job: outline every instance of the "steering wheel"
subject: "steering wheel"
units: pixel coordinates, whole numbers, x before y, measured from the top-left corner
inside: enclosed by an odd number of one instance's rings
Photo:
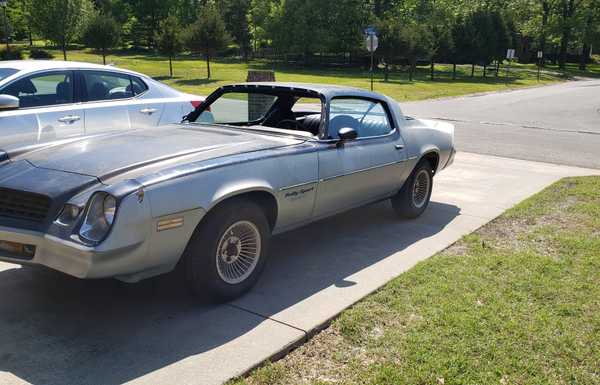
[[[284,129],[295,130],[299,130],[299,124],[297,120],[293,119],[282,119],[278,124],[279,128]]]

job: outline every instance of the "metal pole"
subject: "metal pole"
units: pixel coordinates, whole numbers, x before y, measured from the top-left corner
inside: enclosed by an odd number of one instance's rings
[[[372,92],[374,88],[373,84],[374,80],[374,54],[372,50],[371,55],[371,90]],[[373,42],[371,39],[371,48],[373,48]]]
[[[6,11],[7,5],[5,5],[3,6],[4,16],[4,22],[5,32],[6,46],[6,50],[8,51],[10,50],[9,41],[9,30],[8,26],[7,9]]]

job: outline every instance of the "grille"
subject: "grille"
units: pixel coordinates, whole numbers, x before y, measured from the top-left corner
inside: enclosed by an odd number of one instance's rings
[[[50,198],[46,196],[33,193],[0,188],[0,216],[27,220],[37,222],[41,222],[47,217],[50,207]]]

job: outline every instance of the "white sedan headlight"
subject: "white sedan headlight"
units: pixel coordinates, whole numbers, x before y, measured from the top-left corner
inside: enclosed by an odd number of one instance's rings
[[[96,243],[101,242],[107,235],[114,221],[117,207],[117,201],[112,195],[102,192],[96,193],[90,198],[85,218],[79,232],[80,236],[85,239]]]

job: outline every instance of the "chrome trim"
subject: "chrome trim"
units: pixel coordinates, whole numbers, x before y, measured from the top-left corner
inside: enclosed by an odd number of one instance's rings
[[[159,232],[167,230],[176,228],[181,227],[184,225],[184,217],[178,217],[180,218],[167,219],[159,220],[157,223],[157,232]]]
[[[319,180],[315,180],[307,182],[306,182],[294,185],[278,188],[280,189],[277,191],[285,191],[301,187],[308,185],[314,184],[319,182]]]
[[[396,161],[383,164],[370,167],[358,170],[353,171],[349,173],[341,174],[338,175],[325,178],[319,180],[319,182],[324,182],[342,177],[343,177],[363,172],[369,171],[380,168],[391,166],[396,164],[400,164],[405,162],[408,160],[399,160],[401,161]]]

